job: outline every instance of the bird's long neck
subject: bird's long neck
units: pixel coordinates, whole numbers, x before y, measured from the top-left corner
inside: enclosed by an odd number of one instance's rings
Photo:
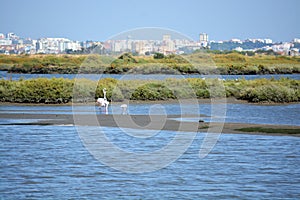
[[[104,99],[104,100],[108,100],[106,98],[106,91],[103,91]]]

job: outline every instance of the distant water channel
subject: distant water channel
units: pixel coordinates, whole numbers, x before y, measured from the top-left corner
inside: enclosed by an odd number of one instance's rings
[[[209,155],[203,159],[199,158],[199,148],[206,134],[199,133],[187,151],[177,160],[165,168],[150,173],[134,174],[129,174],[114,170],[95,159],[82,144],[78,134],[73,126],[0,125],[0,199],[299,199],[300,195],[299,187],[300,183],[300,141],[299,137],[283,136],[272,136],[237,134],[222,134],[217,144]],[[299,114],[300,104],[277,105],[271,106],[239,104],[228,104],[226,121],[255,123],[300,125],[300,119]],[[171,131],[161,131],[152,138],[135,138],[125,134],[118,128],[110,127],[103,127],[111,142],[123,149],[137,153],[154,151],[164,146],[166,142],[171,140],[176,133]],[[0,105],[0,113],[72,114],[72,106],[34,106]],[[151,104],[133,104],[128,106],[130,114],[148,114]],[[179,104],[162,104],[167,114],[180,114]],[[79,106],[76,112],[85,113],[93,113],[94,106]],[[210,115],[210,104],[204,104],[199,106],[201,114]],[[5,124],[14,120],[8,119],[0,119],[0,124]],[[87,132],[94,131],[95,127],[85,127]],[[113,111],[111,106],[109,112]],[[20,122],[25,120],[16,120]]]
[[[248,80],[261,78],[272,79],[270,78],[279,79],[283,77],[298,80],[300,80],[300,74],[291,74],[269,75],[222,75],[218,76],[214,75],[199,75],[195,74],[185,75],[175,75],[153,74],[148,75],[138,74],[124,74],[126,75],[118,74],[81,74],[77,77],[84,78],[94,80],[98,80],[101,78],[111,78],[127,80],[137,79],[144,80],[162,80],[168,78],[175,78],[179,79],[186,78],[221,78],[227,80],[241,79],[244,78]],[[11,80],[18,80],[21,78],[25,79],[40,78],[63,78],[72,79],[76,78],[77,74],[20,74],[8,73],[5,71],[0,71],[0,79]]]

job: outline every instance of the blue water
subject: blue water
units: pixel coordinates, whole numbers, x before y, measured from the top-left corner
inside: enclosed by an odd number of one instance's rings
[[[120,172],[108,167],[97,160],[84,148],[74,127],[48,126],[0,126],[0,199],[300,199],[300,170],[299,166],[300,160],[300,139],[293,137],[281,136],[239,135],[223,134],[210,154],[202,160],[198,156],[199,148],[203,140],[204,134],[199,133],[190,147],[180,158],[165,168],[150,173],[132,174]],[[158,140],[151,140],[131,139],[117,128],[106,128],[106,132],[115,135],[114,140],[111,136],[112,141],[123,148],[139,153],[140,149],[151,151],[156,149],[158,145],[163,145],[163,140],[169,140],[173,135],[162,131]]]
[[[144,80],[162,80],[168,78],[176,78],[180,79],[185,78],[214,78],[217,76],[210,75],[199,75],[195,74],[187,75],[175,75],[153,74],[148,75],[136,74],[127,74],[123,75],[117,74],[80,74],[80,78],[85,78],[93,80],[98,80],[101,78],[111,78],[127,80],[137,79]],[[7,80],[11,79],[13,80],[17,80],[21,78],[25,79],[38,78],[65,78],[72,79],[76,78],[77,74],[14,74],[10,74],[5,71],[0,71],[0,79],[3,79],[2,78]],[[284,74],[280,75],[226,75],[218,76],[220,78],[228,80],[240,79],[244,78],[247,80],[262,78],[270,79],[271,78],[279,79],[283,77],[298,80],[300,80],[300,74]]]
[[[113,169],[93,157],[82,143],[74,126],[1,125],[14,122],[32,122],[32,119],[0,119],[0,195],[0,199],[300,199],[300,138],[288,136],[272,136],[237,134],[222,134],[217,143],[209,154],[203,159],[199,159],[199,150],[206,134],[199,132],[186,152],[171,164],[161,169],[151,172],[135,174],[127,173]],[[300,125],[299,104],[275,105],[270,106],[242,104],[227,104],[226,122],[240,122]],[[138,154],[157,151],[164,147],[178,133],[173,131],[161,131],[151,138],[136,138],[126,134],[123,129],[112,127],[103,127],[101,131],[104,131],[109,142],[126,151]],[[48,106],[0,105],[0,113],[29,113],[72,114],[72,106]],[[179,114],[184,110],[194,110],[197,105],[184,105],[182,110],[178,104],[163,104],[155,107],[161,112],[169,114]],[[129,114],[147,114],[153,108],[153,104],[129,104]],[[95,113],[95,107],[90,105],[76,107],[76,113]],[[211,115],[211,104],[200,104],[200,114]],[[97,127],[83,127],[85,132],[93,134]],[[119,105],[114,105],[109,108],[109,112],[118,112]],[[217,120],[219,116],[213,116],[207,120]],[[116,160],[119,155],[114,155]],[[97,114],[103,114],[97,110]],[[129,159],[128,165],[132,164]]]

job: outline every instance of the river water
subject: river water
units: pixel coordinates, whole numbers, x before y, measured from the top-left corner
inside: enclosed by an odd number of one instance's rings
[[[111,168],[94,158],[84,146],[74,126],[70,126],[0,125],[0,199],[300,199],[300,141],[299,137],[234,134],[222,134],[213,150],[204,158],[199,158],[199,148],[206,134],[198,133],[192,144],[180,158],[166,167],[156,171],[138,174],[125,173]],[[228,104],[226,121],[235,122],[241,122],[300,125],[299,109],[300,104],[276,105],[269,106],[240,104]],[[135,153],[150,152],[162,148],[166,141],[171,140],[176,133],[171,131],[162,131],[154,138],[132,138],[122,132],[119,128],[111,127],[103,127],[110,140],[121,148]],[[0,105],[0,113],[33,113],[72,114],[72,106],[36,106]],[[151,108],[152,104],[133,104],[128,106],[130,114],[147,114]],[[172,114],[180,114],[181,110],[178,104],[162,104],[161,106],[165,113]],[[210,115],[211,104],[204,104],[199,106],[201,114]],[[75,112],[88,113],[93,113],[93,106],[81,106]],[[10,119],[1,119],[2,124],[14,121]],[[93,128],[86,127],[86,131],[92,131]],[[112,106],[108,112],[113,112]]]
[[[162,80],[168,78],[174,78],[178,79],[187,78],[221,78],[227,80],[231,80],[244,78],[247,80],[249,80],[261,78],[272,79],[270,78],[279,79],[283,77],[298,80],[300,80],[300,74],[290,74],[268,75],[218,75],[220,76],[214,75],[199,75],[195,74],[185,75],[176,75],[154,74],[147,75],[139,74],[123,74],[125,75],[119,74],[79,74],[81,75],[73,74],[20,74],[8,73],[5,71],[0,71],[0,79],[4,79],[8,80],[10,79],[14,80],[18,80],[21,78],[25,79],[38,78],[64,78],[73,79],[78,76],[81,78],[85,78],[93,80],[98,80],[101,78],[112,78],[126,80],[131,80],[135,79],[144,80]]]

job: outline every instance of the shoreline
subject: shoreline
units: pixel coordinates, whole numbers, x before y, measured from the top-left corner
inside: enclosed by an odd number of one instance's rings
[[[258,71],[258,72],[254,74],[241,71],[240,73],[211,73],[207,74],[192,72],[185,72],[171,73],[167,75],[220,75],[220,76],[225,75],[225,76],[230,75],[234,76],[238,75],[242,76],[245,75],[249,76],[268,75],[287,75],[285,74],[294,75],[299,75],[300,73],[298,72],[283,73],[273,72],[262,72]],[[11,71],[10,71],[6,69],[0,69],[0,71],[6,72],[8,74],[16,74],[20,75],[24,74],[37,75],[50,74],[54,75],[58,74],[67,75],[78,74],[80,75],[85,74],[89,75],[90,74],[98,74],[98,72],[94,72],[88,73],[84,72],[70,73],[62,73],[58,71],[48,71],[48,73],[27,72]],[[133,72],[130,74],[135,75],[166,75],[165,73],[145,73]],[[102,74],[113,75],[124,75],[128,74],[127,72],[117,73],[107,73],[103,72]],[[221,68],[225,66],[217,66],[218,69],[218,67]]]
[[[258,105],[267,106],[280,105],[284,105],[299,104],[300,102],[285,102],[281,103],[269,102],[257,102],[259,103],[251,102],[246,101],[248,100],[243,100],[237,99],[233,97],[229,97],[223,99],[217,98],[197,99],[199,105],[200,104],[218,104],[218,103],[239,104]],[[43,103],[26,103],[6,102],[0,102],[0,106],[3,105],[27,106],[86,106],[91,106],[95,105],[96,99],[95,102],[73,103],[72,102],[56,104],[51,103],[47,104]],[[173,99],[170,99],[166,100],[155,100],[157,101],[149,100],[129,100],[129,105],[132,104],[178,104],[178,100]],[[114,104],[119,105],[119,104],[128,103],[128,101],[111,101],[110,105]],[[180,99],[180,100],[189,102],[190,101],[196,102],[196,99]]]
[[[170,115],[166,116],[158,115],[99,115],[77,114],[78,115],[63,114],[0,114],[0,119],[13,119],[20,120],[24,119],[28,120],[30,119],[38,121],[33,122],[20,122],[2,123],[0,126],[21,125],[59,126],[94,126],[113,127],[130,128],[143,130],[147,129],[152,130],[166,130],[175,131],[192,132],[196,131],[199,133],[209,134],[218,133],[213,131],[220,131],[224,134],[240,134],[261,135],[284,136],[289,136],[300,137],[300,126],[284,125],[257,124],[243,123],[234,123],[202,122],[188,122],[176,120],[176,118],[187,117],[192,117],[188,115],[183,116],[179,115]],[[284,129],[294,130],[295,134],[285,133],[284,132],[280,133],[252,132],[243,131],[237,130],[243,128],[263,128],[275,130]]]

